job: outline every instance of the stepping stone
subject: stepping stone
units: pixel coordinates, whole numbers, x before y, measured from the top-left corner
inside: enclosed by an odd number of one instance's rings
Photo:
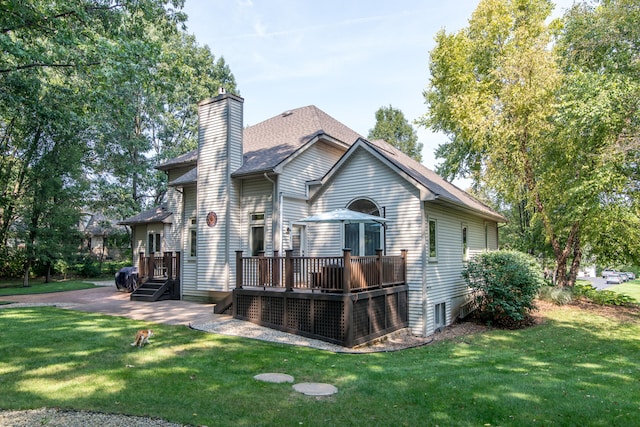
[[[293,386],[294,390],[303,394],[310,396],[327,396],[332,395],[338,392],[338,389],[334,386],[330,384],[320,383],[300,383]]]
[[[278,373],[265,373],[254,376],[254,379],[260,381],[272,383],[293,383],[294,379],[292,376],[286,374]]]

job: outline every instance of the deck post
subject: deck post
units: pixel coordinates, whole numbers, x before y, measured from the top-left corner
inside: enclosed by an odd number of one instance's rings
[[[243,263],[242,265],[243,260],[242,255],[243,251],[241,250],[236,250],[236,289],[242,289],[243,277]]]
[[[293,260],[293,249],[286,249],[285,252],[285,286],[287,292],[292,292],[293,290],[294,275]]]
[[[172,252],[164,252],[164,266],[166,270],[166,276],[169,280],[173,278],[173,273]]]
[[[351,285],[351,249],[345,248],[343,251],[343,293],[350,293]]]
[[[405,285],[407,282],[407,251],[408,250],[405,249],[401,250],[402,266],[402,281]]]
[[[155,253],[151,252],[149,255],[148,270],[147,275],[150,279],[155,277]]]
[[[279,287],[280,285],[280,270],[279,253],[278,249],[273,251],[272,270],[272,282],[273,286]]]
[[[141,278],[145,276],[145,261],[144,252],[139,252],[139,267],[139,278]]]
[[[181,275],[181,271],[180,267],[181,263],[181,252],[176,250],[175,255],[175,266],[174,273],[175,277],[173,278],[180,280]]]
[[[384,280],[383,279],[384,276],[383,271],[383,249],[378,249],[376,250],[377,260],[377,267],[378,275],[377,273],[378,279],[378,284],[377,282],[378,287],[382,288]]]

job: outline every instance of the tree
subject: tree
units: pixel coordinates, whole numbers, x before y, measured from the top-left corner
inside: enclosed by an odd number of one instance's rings
[[[566,14],[556,48],[565,77],[560,102],[558,137],[573,142],[571,147],[581,152],[578,171],[584,184],[572,193],[581,198],[593,193],[599,196],[598,202],[582,229],[583,236],[602,265],[640,262],[640,249],[636,243],[640,240],[639,171],[640,147],[640,29],[637,24],[640,19],[640,4],[635,0],[607,0],[595,5],[586,3],[574,5]]]
[[[421,123],[450,135],[449,148],[440,148],[440,153],[450,153],[449,167],[456,167],[451,173],[456,173],[465,168],[471,171],[474,179],[484,181],[511,203],[515,204],[523,200],[542,220],[546,234],[554,249],[558,272],[563,272],[575,241],[576,227],[571,228],[562,243],[554,222],[545,206],[546,200],[538,179],[540,161],[550,143],[550,119],[553,115],[554,96],[560,81],[560,74],[553,55],[549,48],[552,34],[545,22],[551,11],[551,3],[546,0],[485,0],[480,3],[469,22],[469,27],[449,36],[443,30],[436,36],[437,46],[431,53],[431,86],[424,94],[430,110]]]
[[[421,153],[423,144],[418,142],[417,134],[413,127],[407,121],[402,111],[395,109],[391,105],[388,107],[381,107],[375,112],[376,122],[374,128],[369,131],[368,138],[373,140],[378,139],[384,140],[419,162],[423,159]]]
[[[571,57],[561,62],[562,52],[553,48],[553,36],[562,28],[558,22],[546,23],[553,4],[546,0],[485,0],[480,3],[466,28],[455,34],[438,33],[436,47],[431,54],[431,84],[424,94],[430,109],[421,123],[449,134],[450,142],[440,147],[439,154],[447,156],[444,168],[450,175],[466,172],[495,191],[512,207],[524,201],[533,222],[541,224],[547,241],[553,250],[556,266],[554,275],[559,285],[573,285],[581,259],[583,242],[593,243],[603,236],[603,222],[609,222],[622,205],[633,206],[635,196],[629,191],[630,164],[623,159],[622,152],[629,151],[616,149],[626,123],[637,123],[637,99],[628,106],[618,102],[621,80],[607,78],[605,67],[586,80],[584,71],[570,72],[577,64]],[[569,23],[560,38],[580,35]],[[638,41],[625,39],[630,33],[624,33],[623,39],[636,47]],[[602,25],[607,25],[606,20],[594,19]]]
[[[116,217],[124,218],[143,209],[160,204],[166,191],[166,176],[153,169],[153,165],[191,150],[197,146],[197,106],[198,102],[216,93],[221,86],[231,92],[236,92],[235,80],[223,58],[216,60],[208,47],[200,47],[193,36],[182,33],[159,37],[158,32],[151,25],[147,33],[154,44],[154,48],[146,47],[148,65],[142,69],[114,69],[109,76],[111,95],[100,114],[100,137],[96,144],[96,167],[102,174],[95,182],[96,204],[99,209]]]
[[[77,223],[77,215],[86,198],[86,181],[94,172],[90,159],[95,159],[95,142],[99,140],[97,120],[111,100],[110,76],[127,69],[132,82],[149,70],[153,52],[157,47],[147,30],[153,25],[156,39],[168,38],[178,30],[177,26],[185,17],[172,8],[182,6],[179,0],[170,3],[162,0],[124,0],[117,2],[98,0],[47,1],[37,0],[8,0],[0,5],[0,91],[0,247],[4,256],[9,250],[9,239],[25,247],[24,278],[27,286],[31,268],[37,263],[48,265],[74,245],[68,244]],[[117,108],[110,112],[117,115]]]

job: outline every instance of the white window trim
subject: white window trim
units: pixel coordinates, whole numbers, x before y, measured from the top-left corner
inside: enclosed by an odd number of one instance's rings
[[[249,234],[248,239],[249,247],[249,251],[252,256],[253,250],[253,229],[260,227],[263,229],[263,251],[266,250],[266,220],[265,222],[266,215],[264,211],[257,211],[249,213]],[[262,219],[257,219],[253,216],[262,216]]]
[[[434,315],[434,331],[442,330],[447,324],[447,304],[445,301],[441,301],[433,305]],[[440,322],[438,323],[439,312],[441,314],[442,318]]]
[[[464,262],[468,261],[469,257],[469,227],[467,223],[462,223],[461,226],[461,236],[462,254],[462,258],[463,262]],[[466,243],[466,248],[465,246]]]
[[[434,263],[438,262],[438,223],[437,219],[432,217],[427,217],[427,240],[426,242],[427,246],[426,251],[427,249],[427,256],[429,261]],[[435,256],[431,256],[431,222],[435,223],[434,228],[434,236]]]
[[[193,259],[197,258],[197,234],[198,236],[197,227],[197,221],[196,217],[191,217],[190,219],[189,217],[188,238],[188,243],[187,250],[188,258],[192,258]],[[195,253],[193,256],[191,252],[192,244],[192,231],[195,231],[195,236],[196,242]]]

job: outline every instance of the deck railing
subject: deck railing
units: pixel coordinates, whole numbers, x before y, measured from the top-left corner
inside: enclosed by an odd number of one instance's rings
[[[139,252],[139,276],[149,278],[164,278],[176,280],[180,278],[180,252],[149,253],[149,256],[145,256],[144,252]]]
[[[406,284],[406,251],[402,251],[400,256],[382,256],[382,250],[378,250],[376,256],[351,256],[351,249],[344,249],[341,257],[295,257],[292,250],[288,250],[283,258],[276,250],[273,257],[266,257],[263,252],[256,257],[242,257],[242,251],[236,251],[236,288],[240,289],[245,287],[260,288],[283,288],[287,291],[300,290],[316,292],[350,293]]]

